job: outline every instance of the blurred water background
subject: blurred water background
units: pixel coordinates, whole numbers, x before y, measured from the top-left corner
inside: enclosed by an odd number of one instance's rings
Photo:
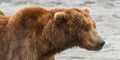
[[[65,8],[70,7],[77,7],[79,8],[84,7],[88,7],[90,8],[90,12],[93,17],[95,20],[97,24],[97,29],[100,34],[106,42],[106,44],[102,50],[97,52],[92,51],[88,51],[84,49],[81,49],[77,47],[70,49],[67,50],[61,53],[57,54],[56,59],[57,60],[120,60],[120,0],[0,0],[0,10],[2,10],[6,15],[10,15],[14,13],[21,8],[27,6],[39,5],[48,9],[55,8],[67,7]]]

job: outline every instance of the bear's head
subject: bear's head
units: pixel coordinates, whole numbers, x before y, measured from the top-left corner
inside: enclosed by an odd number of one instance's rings
[[[59,35],[65,42],[66,40],[66,45],[68,44],[70,46],[74,46],[72,45],[76,46],[80,46],[78,47],[84,48],[88,50],[94,50],[96,51],[102,49],[102,48],[105,43],[104,41],[96,31],[96,26],[95,22],[92,17],[91,17],[89,13],[89,9],[87,8],[76,9],[78,8],[73,8],[71,9],[66,9],[62,11],[59,11],[54,14],[54,19],[53,17],[54,23],[53,23],[57,28],[58,30],[59,28],[59,32],[55,32],[52,34],[58,33],[58,37]],[[63,30],[65,32],[60,32]],[[57,38],[57,35],[56,36]],[[72,43],[69,43],[70,42]]]

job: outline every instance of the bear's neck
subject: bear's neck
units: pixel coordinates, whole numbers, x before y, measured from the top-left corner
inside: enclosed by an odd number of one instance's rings
[[[50,24],[49,22],[44,29],[41,36],[41,40],[44,40],[46,44],[44,45],[47,45],[47,49],[48,49],[45,55],[50,54],[55,54],[60,52],[64,50],[78,45],[76,43],[78,42],[76,41],[75,43],[75,40],[71,37],[70,36],[70,35],[66,33],[64,29],[55,27],[54,24],[55,23],[50,23],[52,24],[54,25],[50,25]]]

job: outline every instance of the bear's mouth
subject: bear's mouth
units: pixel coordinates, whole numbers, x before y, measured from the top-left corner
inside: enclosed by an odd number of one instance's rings
[[[97,46],[93,48],[94,51],[98,51],[102,49],[104,47],[102,46]]]
[[[105,43],[103,40],[100,40],[97,42],[94,40],[89,41],[92,43],[87,45],[89,46],[86,47],[87,51],[88,50],[98,51],[102,49]]]
[[[104,47],[102,46],[97,46],[99,45],[95,46],[89,46],[91,45],[84,47],[83,48],[87,49],[85,50],[95,51],[99,51]],[[80,46],[79,45],[79,47],[80,47]]]

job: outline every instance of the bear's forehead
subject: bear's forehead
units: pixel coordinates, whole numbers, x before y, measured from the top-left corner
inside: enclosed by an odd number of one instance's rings
[[[86,17],[89,17],[90,16],[89,13],[88,13],[81,9],[76,8],[73,8],[65,10],[65,13],[70,16],[79,17],[84,17],[82,16]]]
[[[79,19],[86,18],[87,19],[91,19],[91,16],[88,14],[90,13],[88,13],[83,10],[75,8],[71,8],[73,9],[69,9],[65,10],[65,14],[70,18]]]
[[[64,12],[66,14],[66,18],[71,19],[75,19],[80,20],[78,19],[86,18],[88,21],[88,19],[92,19],[88,12],[85,11],[85,10],[78,8],[71,8],[65,9],[59,8],[61,9],[56,9],[52,10],[56,13],[57,12]]]
[[[88,25],[93,26],[93,24],[95,28],[95,22],[93,18],[91,17],[89,13],[81,9],[75,8],[73,8],[71,9],[66,10],[66,14],[70,17],[67,19],[72,20],[77,20],[81,22],[82,20],[86,22],[87,22]]]

